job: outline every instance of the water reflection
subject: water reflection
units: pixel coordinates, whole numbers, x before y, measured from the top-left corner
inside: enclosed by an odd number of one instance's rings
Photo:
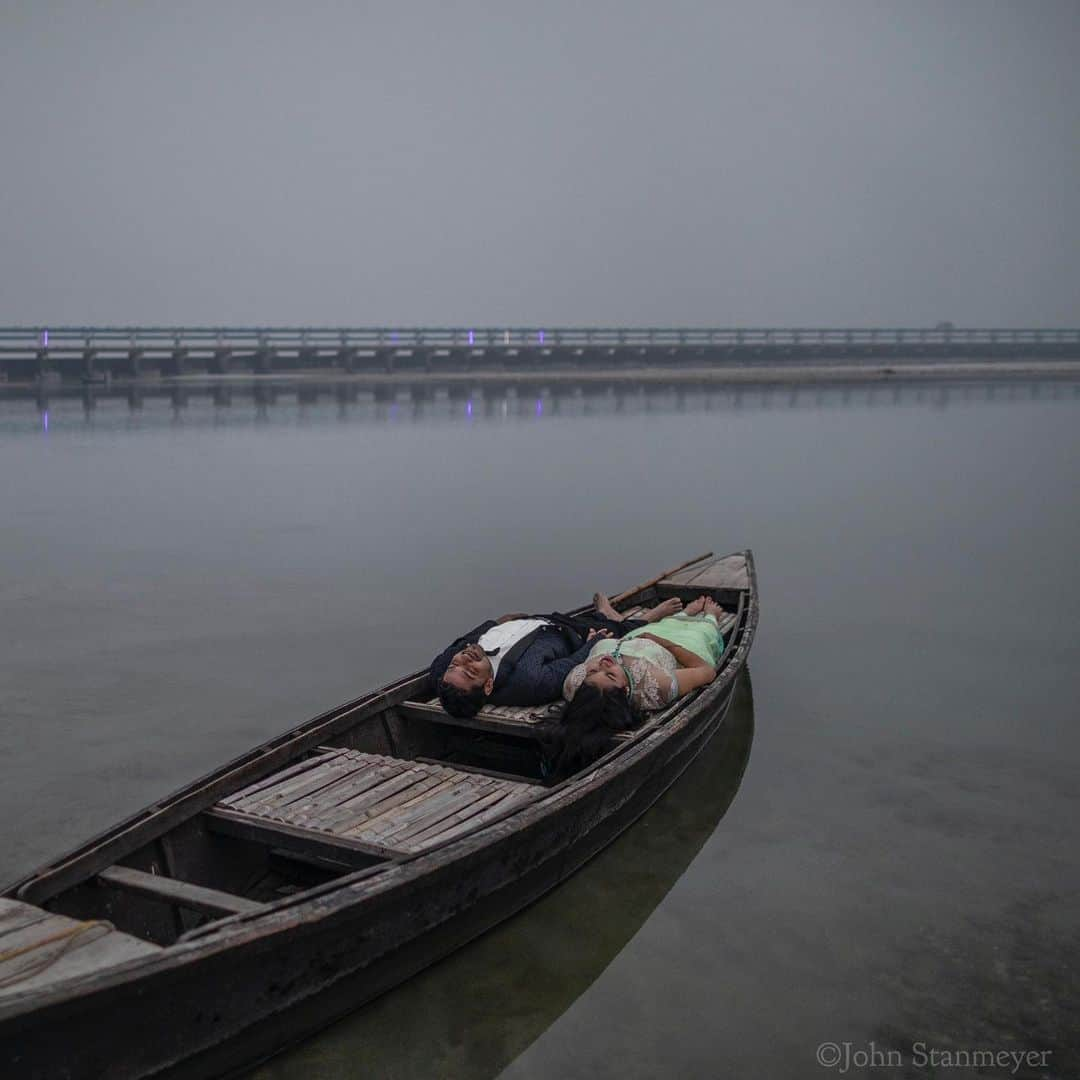
[[[510,385],[419,382],[368,384],[349,382],[280,381],[220,383],[64,386],[60,383],[34,388],[0,388],[0,420],[9,428],[30,422],[20,403],[33,402],[40,416],[51,412],[50,425],[69,426],[77,418],[82,425],[126,414],[136,427],[166,421],[189,426],[307,421],[336,417],[338,421],[379,423],[543,421],[550,418],[787,410],[839,410],[911,406],[941,410],[972,402],[1059,401],[1080,399],[1080,381],[1052,381],[819,384],[717,384],[645,382],[629,378],[611,382],[525,381]]]
[[[740,681],[728,720],[691,766],[643,818],[569,880],[521,914],[294,1050],[250,1073],[250,1080],[289,1080],[317,1076],[322,1080],[357,1076],[473,1080],[495,1076],[547,1029],[593,982],[641,927],[711,836],[736,795],[750,755],[754,726],[752,689],[748,672]]]
[[[143,409],[131,413],[120,387],[90,386],[88,415],[78,383],[0,402],[0,442],[5,458],[2,589],[7,638],[0,679],[6,769],[0,811],[8,825],[0,856],[11,879],[303,718],[422,663],[465,623],[525,605],[580,602],[597,585],[624,586],[702,549],[754,546],[768,596],[767,629],[755,646],[755,760],[719,828],[649,918],[646,886],[683,826],[659,806],[617,847],[522,917],[310,1043],[263,1075],[475,1076],[492,1072],[533,1039],[508,1069],[515,1075],[808,1077],[822,1039],[1055,1049],[1054,1074],[1080,1077],[1075,1007],[1080,956],[1077,702],[1080,515],[1073,463],[1080,459],[1080,391],[1071,382],[946,384],[916,384],[685,388],[624,384],[504,388],[449,385],[417,403],[405,384],[376,398],[358,379],[320,385],[301,424],[296,389],[283,379],[261,394],[262,428],[251,379],[146,384]],[[721,465],[700,497],[687,498],[687,476],[705,455]],[[644,910],[622,927],[621,890]],[[670,792],[678,804],[693,773]],[[463,459],[475,483],[458,484]],[[585,462],[591,483],[572,482]]]

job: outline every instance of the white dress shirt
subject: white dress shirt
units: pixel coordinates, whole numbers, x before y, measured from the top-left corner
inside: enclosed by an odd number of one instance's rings
[[[546,620],[536,618],[513,619],[493,627],[480,636],[478,643],[488,654],[488,659],[492,667],[492,677],[496,677],[501,660],[516,643],[539,628],[550,625]]]

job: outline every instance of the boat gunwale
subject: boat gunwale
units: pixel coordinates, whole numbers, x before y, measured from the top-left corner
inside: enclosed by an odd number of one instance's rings
[[[94,971],[0,1002],[0,1022],[68,1001],[85,989],[104,993],[128,982],[132,976],[147,977],[195,963],[238,946],[249,945],[307,925],[316,926],[327,917],[413,883],[568,808],[597,791],[688,729],[693,721],[734,693],[734,682],[743,669],[756,632],[758,617],[757,577],[752,554],[749,549],[736,553],[746,557],[748,576],[743,618],[733,631],[741,636],[715,681],[679,705],[671,714],[660,716],[633,732],[634,737],[614,747],[589,769],[548,788],[539,788],[535,798],[442,844],[348,874],[265,906],[258,912],[225,917],[192,931],[191,936],[162,948],[161,952],[132,960],[103,971]],[[99,844],[142,822],[222,775],[235,764],[229,763],[121,823],[87,844],[60,866],[92,853]],[[235,759],[245,764],[290,735],[298,738],[322,721],[344,716],[356,708],[409,685],[419,677],[413,674],[334,709]],[[646,590],[646,585],[626,597]],[[0,895],[12,895],[10,887]],[[30,874],[25,883],[37,880]]]

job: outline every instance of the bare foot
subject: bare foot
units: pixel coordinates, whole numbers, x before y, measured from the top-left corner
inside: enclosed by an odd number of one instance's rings
[[[600,592],[596,592],[593,597],[594,605],[599,614],[609,619],[620,622],[624,620],[624,616],[616,611],[613,607],[608,597],[604,594]]]
[[[682,601],[677,598],[670,598],[643,613],[640,617],[646,622],[651,623],[658,621],[665,617],[679,613],[682,609]]]
[[[704,613],[714,615],[718,622],[722,622],[727,612],[711,598],[707,600],[704,609]]]
[[[700,614],[704,611],[706,603],[709,599],[706,595],[702,594],[685,607],[685,614],[694,615]]]

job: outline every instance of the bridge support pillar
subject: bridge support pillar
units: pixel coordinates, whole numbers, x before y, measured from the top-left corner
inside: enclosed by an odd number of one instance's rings
[[[459,371],[467,370],[470,351],[462,347],[452,346],[446,350],[445,361],[439,366],[446,370]]]
[[[335,388],[335,397],[340,407],[355,404],[358,399],[358,388],[356,384],[338,384]]]
[[[209,371],[213,374],[227,374],[230,370],[232,358],[232,349],[224,347],[216,347],[208,364]]]
[[[55,366],[47,350],[42,349],[37,351],[35,358],[32,364],[32,376],[39,380],[43,380],[55,370]]]
[[[618,366],[622,368],[637,368],[647,365],[649,350],[647,346],[633,345],[628,345],[620,348],[617,352],[619,362]]]
[[[584,370],[598,370],[610,367],[612,363],[611,351],[610,347],[593,345],[582,348],[581,357],[581,365]]]
[[[163,361],[162,368],[162,373],[171,376],[177,376],[184,375],[187,370],[187,350],[183,348],[174,348],[168,358]]]
[[[81,360],[81,377],[85,380],[89,381],[93,379],[95,375],[95,363],[97,354],[95,349],[84,349]]]
[[[253,367],[256,374],[267,374],[272,372],[274,367],[275,354],[273,349],[267,346],[261,346],[256,350],[253,360]]]
[[[138,378],[142,373],[142,369],[144,358],[144,351],[140,349],[130,349],[127,354],[126,358],[122,361],[124,374],[126,374],[133,378]]]

